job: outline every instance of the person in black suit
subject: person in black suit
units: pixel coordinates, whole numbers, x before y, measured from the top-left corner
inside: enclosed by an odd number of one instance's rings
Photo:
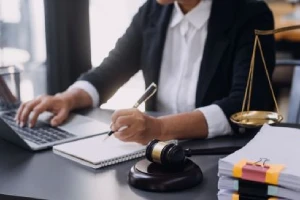
[[[253,0],[147,0],[135,16],[126,32],[117,42],[115,47],[100,66],[82,75],[77,82],[66,91],[54,96],[43,96],[21,105],[16,116],[17,121],[22,127],[27,121],[29,115],[32,111],[34,115],[29,123],[33,127],[39,114],[46,110],[53,112],[55,116],[50,123],[55,127],[66,119],[70,111],[75,109],[101,105],[107,101],[116,91],[123,84],[138,71],[142,69],[147,88],[152,82],[158,83],[158,93],[146,103],[146,110],[169,112],[173,114],[157,118],[151,117],[135,109],[117,110],[112,117],[112,130],[116,131],[115,136],[124,141],[133,141],[145,144],[154,138],[162,140],[196,138],[208,138],[227,134],[238,133],[238,127],[231,123],[229,119],[231,115],[241,110],[250,64],[253,47],[255,29],[266,30],[275,28],[272,14],[268,7],[263,1]],[[251,104],[251,109],[256,110],[272,109],[271,96],[264,68],[261,59],[256,59]],[[262,36],[261,40],[269,73],[272,74],[275,63],[274,36]],[[125,125],[126,129],[120,129]]]

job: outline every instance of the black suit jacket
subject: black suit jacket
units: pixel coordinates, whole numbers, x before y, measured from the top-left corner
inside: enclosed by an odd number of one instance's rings
[[[211,15],[208,24],[208,34],[207,38],[197,86],[196,99],[196,103],[195,107],[200,107],[212,104],[218,104],[228,118],[234,113],[241,110],[249,69],[251,56],[253,48],[254,34],[254,29],[266,30],[274,28],[273,16],[266,4],[262,1],[256,0],[213,0]],[[99,67],[92,70],[81,76],[80,80],[86,80],[93,84],[97,89],[100,95],[101,104],[106,102],[116,91],[121,86],[138,71],[142,69],[147,88],[152,82],[158,83],[163,51],[167,30],[174,7],[173,4],[163,6],[157,3],[156,0],[148,0],[139,10],[126,32],[118,41],[115,47]],[[271,95],[262,62],[257,52],[251,108],[256,110],[269,109],[272,105]],[[261,41],[270,75],[272,74],[275,63],[274,48],[274,36],[262,36]],[[146,103],[146,110],[156,110],[156,95]]]

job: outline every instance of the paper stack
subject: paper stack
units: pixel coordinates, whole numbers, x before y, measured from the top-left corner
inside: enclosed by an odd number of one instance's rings
[[[300,200],[300,147],[300,130],[292,128],[276,127],[264,125],[259,132],[246,146],[232,154],[224,158],[219,161],[219,191],[218,196],[219,200],[258,199],[283,199]]]

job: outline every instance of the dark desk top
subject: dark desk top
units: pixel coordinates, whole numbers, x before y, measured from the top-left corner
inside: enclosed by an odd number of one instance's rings
[[[127,183],[127,175],[131,166],[135,164],[137,160],[127,162],[101,169],[95,170],[85,167],[56,155],[50,150],[36,153],[26,151],[0,139],[0,194],[4,194],[45,199],[62,200],[94,200],[108,199],[112,200],[125,199],[135,200],[136,199],[162,199],[166,200],[187,199],[199,199],[212,200],[217,199],[217,185],[218,179],[217,174],[218,160],[224,156],[203,156],[193,157],[192,160],[200,166],[204,175],[204,180],[202,184],[191,189],[173,193],[156,193],[141,191],[131,187]],[[201,147],[201,148],[208,147],[210,148],[219,146],[242,145],[246,143],[248,139],[226,138],[219,138],[210,140],[198,140],[186,142],[182,145],[192,148]],[[85,114],[99,120],[106,122],[110,121],[111,112],[96,109],[91,111],[86,111]]]

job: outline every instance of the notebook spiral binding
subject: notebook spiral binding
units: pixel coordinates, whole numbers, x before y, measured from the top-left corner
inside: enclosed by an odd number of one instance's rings
[[[145,150],[142,150],[142,151],[132,154],[117,158],[110,159],[103,162],[99,163],[99,167],[103,167],[112,165],[126,161],[135,159],[145,156]]]
[[[142,157],[146,156],[145,155],[146,150],[145,149],[138,152],[124,156],[120,157],[107,160],[100,163],[98,165],[99,168],[107,166],[112,165],[126,161],[132,160],[135,159]],[[171,143],[178,144],[178,141],[176,140],[169,140],[171,141],[167,141],[167,143]]]

